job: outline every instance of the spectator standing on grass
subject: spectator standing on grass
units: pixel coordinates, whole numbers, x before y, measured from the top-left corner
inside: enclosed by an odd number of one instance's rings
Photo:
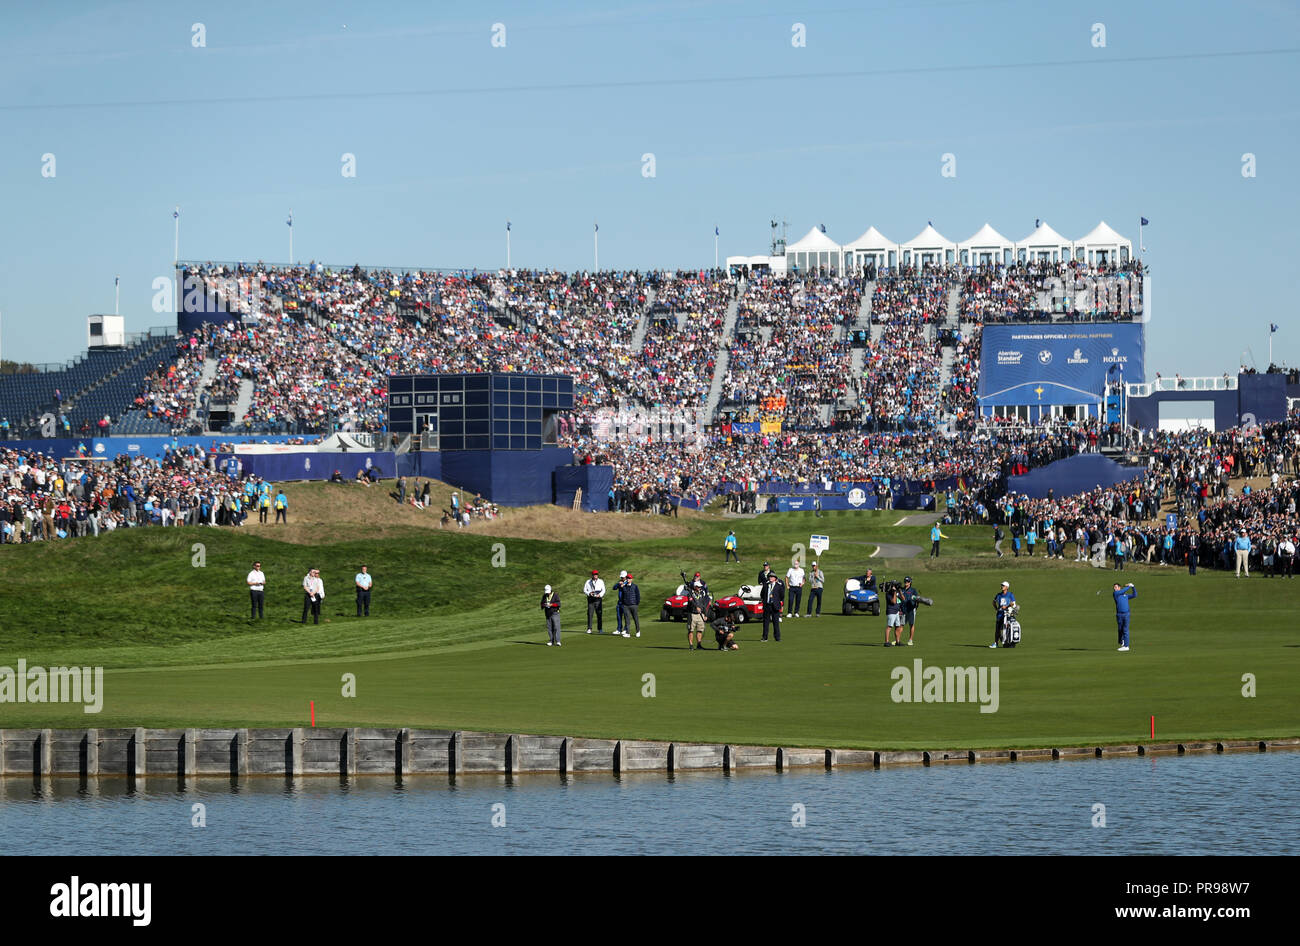
[[[264,600],[264,592],[266,577],[262,570],[260,562],[254,562],[252,570],[248,574],[246,581],[250,594],[250,605],[251,609],[250,620],[263,618]]]
[[[287,497],[282,488],[277,494],[274,501],[275,513],[275,524],[279,524],[282,520],[287,526]]]
[[[725,552],[724,559],[724,564],[728,562],[734,557],[737,564],[740,563],[737,550],[737,539],[733,530],[730,530],[724,541],[724,548]]]
[[[805,576],[805,572],[801,565],[796,562],[787,570],[786,582],[789,601],[786,612],[791,618],[796,618],[802,603],[802,593]]]
[[[357,617],[362,617],[364,608],[364,616],[368,617],[371,597],[371,590],[374,578],[368,573],[368,566],[363,564],[359,573],[355,576]]]
[[[324,594],[323,581],[317,568],[311,568],[303,580],[304,598],[304,605],[301,623],[306,625],[308,613],[312,615],[314,624],[318,625]]]
[[[936,522],[932,527],[930,534],[932,545],[930,557],[939,557],[940,553],[940,540],[949,538],[941,532],[940,525]]]
[[[815,616],[820,617],[825,579],[825,574],[820,570],[818,562],[814,561],[808,579],[809,591],[807,616],[814,616],[814,598],[816,602]]]
[[[1235,578],[1240,578],[1243,567],[1249,579],[1249,557],[1252,550],[1252,542],[1243,528],[1233,542],[1233,547],[1235,551],[1236,571]]]
[[[560,600],[558,593],[553,592],[552,588],[549,584],[545,585],[540,605],[545,617],[548,637],[547,646],[561,646]]]
[[[768,641],[769,623],[773,626],[775,642],[780,642],[781,614],[785,588],[774,572],[767,571],[766,583],[762,586],[763,622],[763,642]]]
[[[615,601],[616,619],[616,636],[623,636],[625,629],[624,623],[623,596],[623,592],[627,579],[627,574],[626,570],[622,570],[615,585],[616,603]]]
[[[623,611],[623,636],[626,637],[634,623],[636,628],[635,635],[638,639],[641,635],[639,620],[640,591],[633,579],[633,575],[628,573],[620,594],[621,607]]]
[[[606,587],[597,570],[593,569],[589,580],[584,584],[583,592],[587,600],[587,634],[592,634],[592,616],[595,615],[597,633],[603,634],[603,600],[606,593]]]

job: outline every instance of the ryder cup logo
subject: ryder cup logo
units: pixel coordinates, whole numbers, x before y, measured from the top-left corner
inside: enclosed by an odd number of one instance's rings
[[[1049,365],[1052,360],[1052,353],[1048,350],[1044,349],[1039,352],[1038,360],[1041,365]]]
[[[859,488],[852,488],[847,495],[847,502],[852,506],[857,507],[863,505],[866,500],[865,494],[863,490]]]

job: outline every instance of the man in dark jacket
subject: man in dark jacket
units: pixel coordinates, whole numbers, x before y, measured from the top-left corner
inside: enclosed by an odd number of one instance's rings
[[[561,646],[560,600],[558,593],[553,592],[551,585],[545,585],[540,605],[545,617],[548,637],[547,646]]]
[[[619,606],[623,614],[623,637],[628,637],[628,631],[635,623],[636,631],[635,635],[638,639],[641,635],[638,610],[640,601],[640,594],[639,587],[635,584],[632,573],[628,573],[625,580],[619,586]]]
[[[773,626],[775,642],[781,642],[781,612],[786,589],[783,582],[773,573],[769,571],[767,580],[761,590],[761,597],[763,608],[763,642],[768,641],[769,623]]]

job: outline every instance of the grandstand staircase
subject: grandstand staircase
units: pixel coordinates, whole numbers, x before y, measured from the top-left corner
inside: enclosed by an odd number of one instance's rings
[[[873,281],[865,283],[862,289],[860,308],[857,318],[850,329],[856,331],[867,329],[871,322],[871,309],[875,283]]]
[[[941,327],[954,330],[959,328],[961,305],[960,307],[961,292],[960,288],[955,286],[949,288],[947,299],[947,308],[946,312],[947,318]]]
[[[649,314],[652,308],[655,297],[655,292],[653,288],[647,288],[646,303],[641,312],[639,321],[630,341],[630,348],[632,352],[639,352],[643,349],[644,338],[647,333],[650,322]]]
[[[251,379],[245,378],[240,381],[238,395],[232,417],[230,427],[242,423],[251,405],[254,389],[254,383]]]
[[[708,397],[701,420],[702,427],[713,423],[719,406],[729,363],[729,343],[735,336],[736,323],[738,319],[739,300],[743,295],[743,291],[729,303],[724,319],[721,336],[721,345],[715,357],[715,369]]]
[[[194,393],[194,402],[189,417],[190,422],[196,422],[203,395],[208,389],[215,378],[217,367],[217,359],[207,358],[204,362],[202,371]]]

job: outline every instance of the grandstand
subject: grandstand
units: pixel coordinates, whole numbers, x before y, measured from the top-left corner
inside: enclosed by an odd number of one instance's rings
[[[75,436],[118,432],[117,423],[129,410],[147,375],[172,359],[175,342],[174,329],[154,328],[147,332],[129,336],[121,348],[93,348],[65,366],[40,366],[29,372],[0,375],[0,417],[8,419],[12,434]],[[54,415],[54,432],[42,433],[41,417],[47,414]]]
[[[689,416],[683,426],[697,432],[719,422],[758,432],[848,429],[907,431],[974,427],[981,336],[985,322],[1083,317],[1093,321],[1122,317],[1105,294],[1093,293],[1087,310],[1054,286],[1107,275],[1111,266],[1046,260],[1008,265],[885,267],[840,276],[826,271],[733,278],[720,272],[573,273],[516,271],[487,274],[376,268],[186,263],[177,272],[187,289],[175,344],[161,359],[162,335],[113,353],[97,352],[62,370],[5,380],[3,406],[16,430],[30,430],[42,412],[62,406],[74,431],[107,417],[116,431],[134,434],[202,433],[293,434],[384,430],[386,379],[389,374],[506,371],[566,374],[574,378],[579,424],[608,431],[611,413]],[[1132,292],[1114,294],[1115,301],[1132,301]]]

